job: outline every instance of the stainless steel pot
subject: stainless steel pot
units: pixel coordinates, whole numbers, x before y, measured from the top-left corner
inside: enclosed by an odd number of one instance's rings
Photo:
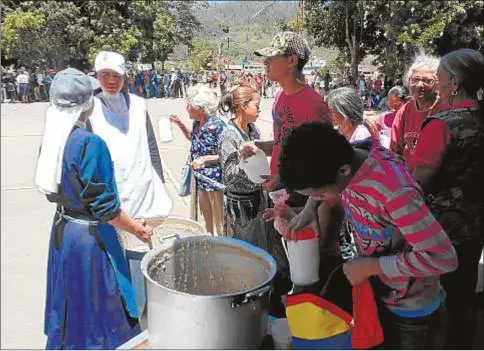
[[[226,237],[196,236],[164,241],[162,245],[146,254],[141,263],[141,269],[147,281],[148,327],[150,338],[150,346],[155,349],[256,349],[260,347],[266,334],[271,286],[276,272],[276,263],[268,253],[246,242]]]
[[[148,244],[140,240],[134,235],[128,232],[120,231],[118,235],[126,254],[132,282],[135,292],[138,310],[141,316],[145,308],[146,300],[146,293],[145,280],[141,272],[141,260],[150,249]],[[155,248],[161,245],[160,241],[163,237],[172,236],[174,232],[181,237],[205,234],[205,229],[203,225],[187,218],[172,216],[166,217],[149,217],[145,219],[146,224],[154,228],[154,233],[152,241]],[[142,316],[142,322],[144,322],[144,316]]]

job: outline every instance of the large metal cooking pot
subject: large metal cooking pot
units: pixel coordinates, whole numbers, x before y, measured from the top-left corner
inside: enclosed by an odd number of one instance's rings
[[[246,242],[227,237],[195,236],[171,240],[167,239],[162,245],[146,254],[141,263],[141,268],[147,282],[148,327],[151,348],[158,349],[256,349],[260,347],[266,334],[271,285],[276,272],[276,263],[268,253]]]
[[[138,239],[135,235],[119,230],[118,234],[120,241],[125,251],[131,278],[134,289],[139,313],[142,314],[146,303],[146,293],[145,280],[141,271],[141,261],[144,256],[149,250],[149,245]],[[160,246],[162,238],[176,234],[182,237],[205,234],[205,227],[199,223],[187,218],[172,216],[166,217],[149,217],[145,219],[147,225],[152,226],[154,230],[152,241],[154,247]]]

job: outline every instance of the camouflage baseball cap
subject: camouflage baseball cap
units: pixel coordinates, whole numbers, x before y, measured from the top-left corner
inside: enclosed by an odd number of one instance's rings
[[[258,56],[269,57],[273,57],[281,55],[294,55],[298,56],[301,60],[308,61],[310,53],[308,45],[305,39],[299,34],[295,32],[289,31],[283,31],[285,32],[278,33],[273,39],[270,46],[259,50],[253,53]]]

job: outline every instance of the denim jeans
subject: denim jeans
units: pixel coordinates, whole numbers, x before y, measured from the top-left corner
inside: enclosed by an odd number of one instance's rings
[[[384,307],[379,307],[379,314],[380,322],[383,328],[384,336],[384,342],[375,349],[381,350],[386,349],[393,350],[403,349],[416,350],[428,350],[433,348],[436,336],[440,323],[442,313],[440,308],[428,316],[414,318],[402,317],[396,315]]]

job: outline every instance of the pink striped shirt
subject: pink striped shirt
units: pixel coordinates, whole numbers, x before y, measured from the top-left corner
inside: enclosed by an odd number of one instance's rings
[[[342,194],[342,204],[348,219],[354,229],[354,237],[358,252],[362,256],[380,257],[380,265],[384,273],[377,277],[374,285],[376,295],[381,297],[386,306],[396,314],[405,317],[416,317],[428,315],[440,306],[442,293],[439,282],[439,276],[457,268],[457,257],[449,239],[440,225],[432,215],[426,205],[420,188],[414,180],[400,157],[384,148],[374,138],[369,140],[360,148],[368,148],[370,152],[367,159],[356,173],[350,183]]]

